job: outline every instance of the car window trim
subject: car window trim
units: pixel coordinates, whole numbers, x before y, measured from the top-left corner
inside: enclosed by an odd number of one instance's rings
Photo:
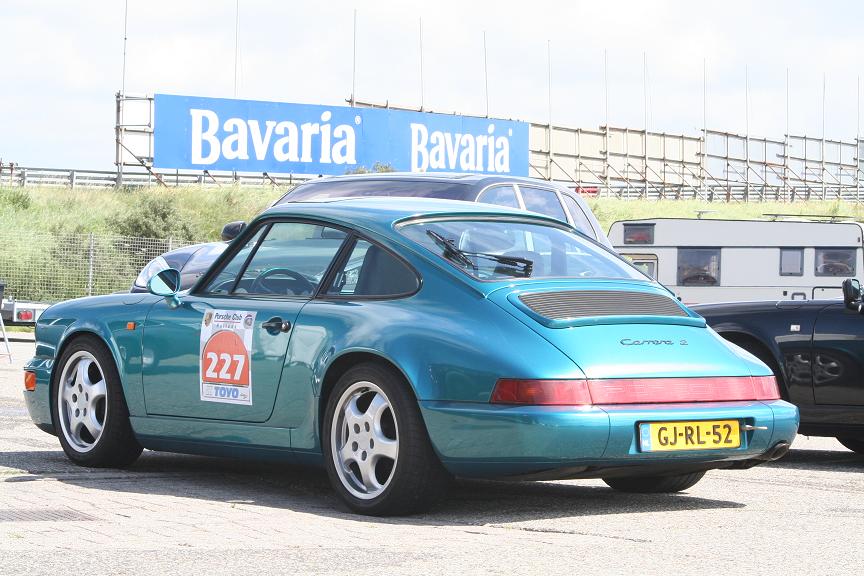
[[[261,245],[273,228],[273,223],[268,223],[263,231],[258,239],[258,240],[239,270],[236,278],[230,289],[226,295],[231,296],[236,295],[236,290],[251,262]]]
[[[299,299],[295,296],[234,294],[233,290],[261,243],[262,236],[244,263],[243,268],[229,294],[216,294],[209,292],[204,292],[203,288],[209,283],[211,278],[223,270],[225,265],[239,252],[251,236],[264,226],[270,227],[274,224],[284,222],[306,224],[331,228],[345,232],[346,236],[322,277],[322,281],[313,295],[298,297],[304,300],[311,300],[319,293],[324,281],[329,275],[334,264],[344,247],[347,240],[351,238],[355,231],[345,226],[326,221],[300,217],[296,218],[281,216],[273,216],[262,220],[253,227],[247,227],[220,256],[190,291],[189,294],[200,297],[223,297],[234,298],[254,296],[262,296],[268,299]]]

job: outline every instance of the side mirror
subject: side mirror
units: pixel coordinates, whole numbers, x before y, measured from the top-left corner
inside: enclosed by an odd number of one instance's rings
[[[842,288],[844,303],[848,309],[856,311],[860,313],[862,310],[862,295],[860,282],[856,279],[852,278],[848,278],[843,281]]]
[[[152,294],[168,298],[170,307],[175,307],[180,304],[177,297],[180,287],[181,279],[180,272],[172,268],[161,271],[150,278],[147,285],[148,291]]]
[[[241,232],[245,229],[246,225],[245,221],[236,221],[228,223],[224,226],[221,232],[221,239],[224,241],[230,241],[239,236]]]

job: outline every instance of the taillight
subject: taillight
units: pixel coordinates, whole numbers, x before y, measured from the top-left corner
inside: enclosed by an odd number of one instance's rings
[[[746,377],[641,378],[576,380],[527,380],[503,379],[498,381],[490,399],[491,403],[550,405],[589,405],[636,404],[762,400],[775,400],[781,398],[774,376]]]
[[[490,399],[491,403],[508,404],[555,405],[588,405],[592,403],[588,389],[584,380],[534,380],[502,379],[497,382]]]
[[[20,310],[16,312],[17,321],[26,322],[33,321],[34,317],[34,312],[31,310]]]
[[[775,376],[762,376],[760,377],[750,377],[753,381],[757,400],[777,400],[781,398],[779,388]]]
[[[34,391],[36,388],[36,375],[34,372],[26,371],[24,373],[25,377],[24,380],[24,384],[25,390],[30,391]]]

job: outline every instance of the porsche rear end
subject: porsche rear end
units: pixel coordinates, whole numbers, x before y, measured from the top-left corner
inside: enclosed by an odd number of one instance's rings
[[[781,400],[772,371],[753,357],[723,340],[706,325],[704,320],[683,307],[659,286],[643,282],[589,281],[527,282],[492,291],[486,297],[524,323],[573,362],[574,371],[568,375],[546,374],[539,364],[532,375],[506,375],[497,381],[487,404],[427,406],[425,414],[432,438],[441,438],[435,429],[477,430],[477,442],[435,442],[447,468],[462,475],[512,475],[538,479],[686,474],[716,468],[744,468],[782,457],[789,448],[799,426],[797,408]]]

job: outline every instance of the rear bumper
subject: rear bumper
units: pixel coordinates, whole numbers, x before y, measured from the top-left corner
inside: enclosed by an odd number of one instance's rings
[[[508,406],[481,403],[421,402],[421,409],[432,443],[446,468],[456,475],[468,477],[534,476],[551,478],[674,473],[728,467],[746,467],[771,458],[776,447],[782,443],[791,444],[797,431],[799,421],[797,407],[780,400],[764,402],[754,401],[741,402],[573,407]],[[678,452],[642,452],[639,445],[638,424],[646,422],[737,419],[758,429],[742,432],[742,443],[739,448]]]

